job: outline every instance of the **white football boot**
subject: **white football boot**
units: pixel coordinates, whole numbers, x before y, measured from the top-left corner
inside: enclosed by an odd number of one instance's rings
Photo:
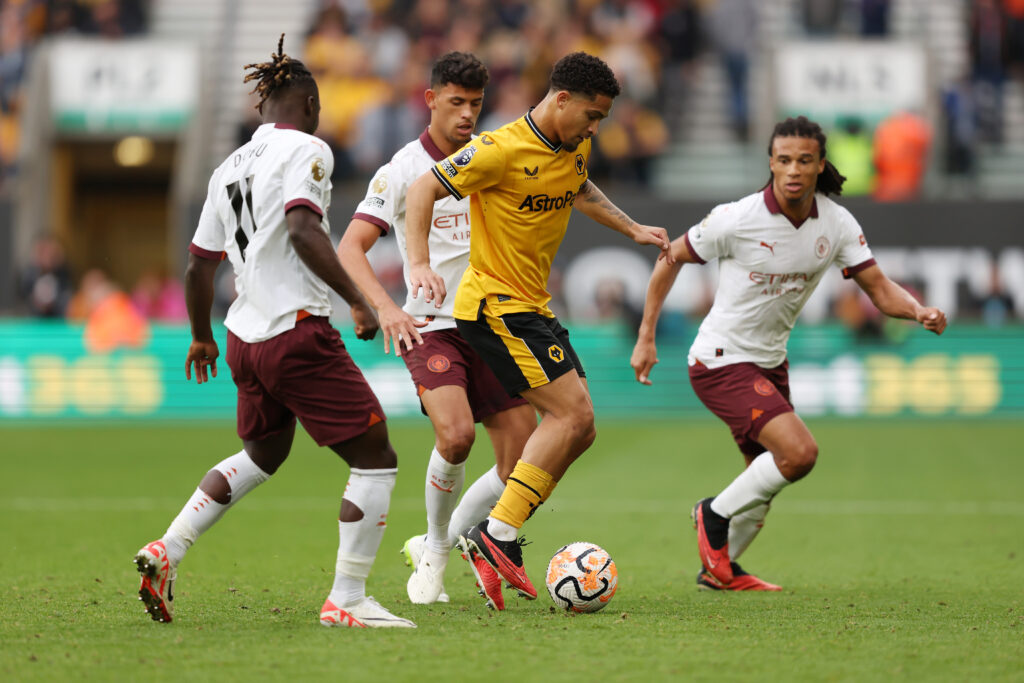
[[[444,601],[440,599],[443,593],[443,579],[448,557],[447,555],[439,555],[435,552],[425,551],[421,556],[418,564],[407,582],[407,591],[410,601],[415,604],[431,604],[435,602],[448,602],[448,596],[444,595]]]
[[[154,621],[167,623],[173,620],[173,589],[176,578],[176,569],[170,567],[165,546],[162,540],[156,540],[141,548],[135,556],[134,561],[141,578],[138,598],[145,603],[145,610]]]
[[[421,572],[421,561],[426,553],[426,535],[416,535],[407,540],[400,551],[405,557],[405,564],[413,568],[413,572],[407,584],[407,589],[410,600],[415,604],[448,603],[450,599],[443,586],[443,577],[446,565],[438,567],[427,567]]]
[[[392,614],[378,603],[373,597],[368,596],[354,605],[342,608],[335,605],[329,596],[322,607],[320,615],[320,623],[325,626],[332,627],[377,628],[416,628],[416,624],[411,621]]]

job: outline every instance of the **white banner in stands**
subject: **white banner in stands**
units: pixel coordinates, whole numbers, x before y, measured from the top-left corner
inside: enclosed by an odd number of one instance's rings
[[[49,69],[51,101],[55,125],[61,131],[90,132],[173,132],[183,127],[196,107],[199,84],[197,49],[192,45],[143,39],[118,41],[75,39],[63,39],[55,42],[50,53]]]
[[[780,45],[775,52],[775,86],[778,110],[785,115],[804,114],[824,122],[848,115],[859,116],[868,121],[876,120],[897,109],[923,110],[927,102],[927,81],[926,56],[921,46],[910,43],[867,41],[840,41],[836,42],[804,42]]]

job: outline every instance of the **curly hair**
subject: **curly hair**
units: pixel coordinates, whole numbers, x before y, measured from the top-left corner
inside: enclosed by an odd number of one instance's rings
[[[791,117],[776,124],[768,144],[768,155],[772,155],[774,139],[778,137],[800,137],[818,140],[821,158],[825,159],[826,155],[826,137],[820,125],[803,116],[795,117]],[[824,169],[818,176],[816,184],[816,191],[827,195],[832,194],[841,195],[842,186],[847,177],[841,175],[836,167],[826,159]],[[768,185],[774,180],[770,176]]]
[[[430,84],[432,89],[438,89],[449,83],[461,87],[472,90],[482,90],[487,84],[489,80],[489,73],[487,68],[475,55],[465,52],[452,51],[441,56],[433,65],[430,76]]]
[[[598,95],[604,95],[612,99],[620,94],[620,87],[612,71],[604,61],[597,57],[583,52],[574,52],[562,58],[554,65],[550,80],[550,89],[568,91],[572,93],[581,93],[592,99]]]
[[[283,53],[283,42],[285,34],[282,32],[276,53],[271,53],[271,62],[256,63],[245,65],[244,71],[254,70],[246,75],[243,82],[247,83],[252,80],[258,80],[251,93],[259,94],[260,99],[255,108],[261,111],[263,103],[278,93],[294,87],[315,87],[315,80],[311,72],[301,61],[294,59]]]

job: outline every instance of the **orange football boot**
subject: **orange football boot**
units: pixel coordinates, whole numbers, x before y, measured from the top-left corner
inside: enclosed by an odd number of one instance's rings
[[[705,516],[709,510],[711,498],[705,498],[697,503],[692,510],[691,516],[698,534],[698,551],[703,565],[721,584],[730,584],[733,579],[733,573],[728,552],[728,541],[719,549],[713,548],[709,540],[705,526]]]
[[[755,576],[746,572],[736,563],[732,561],[731,566],[734,577],[733,581],[728,584],[721,583],[703,567],[697,577],[698,588],[702,590],[727,591],[769,591],[773,592],[782,591],[782,587],[762,580]]]

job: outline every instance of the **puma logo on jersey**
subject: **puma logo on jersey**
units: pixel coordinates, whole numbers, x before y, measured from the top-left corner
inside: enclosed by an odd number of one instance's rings
[[[777,242],[768,243],[762,240],[759,246],[767,248],[772,254],[774,257],[774,248]]]

